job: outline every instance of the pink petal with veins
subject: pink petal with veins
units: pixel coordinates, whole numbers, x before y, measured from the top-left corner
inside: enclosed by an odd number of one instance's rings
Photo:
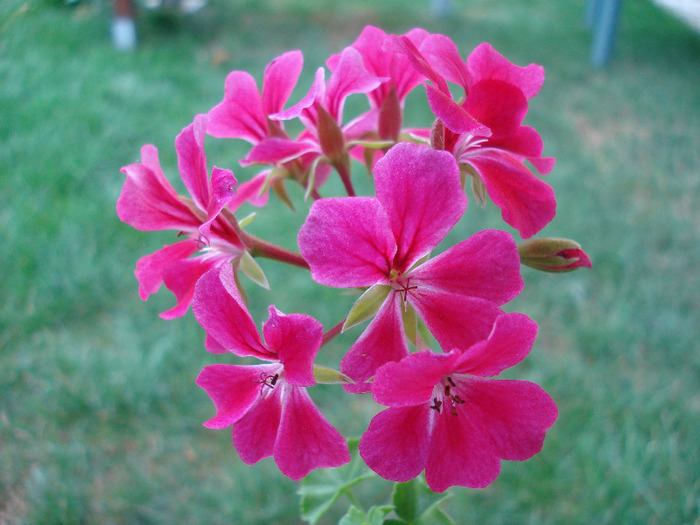
[[[388,215],[398,246],[394,267],[400,271],[406,271],[416,261],[437,246],[466,210],[468,200],[461,187],[458,165],[451,153],[409,143],[398,143],[375,166],[376,195]]]
[[[274,458],[281,472],[297,482],[313,469],[338,467],[349,462],[351,458],[345,440],[338,432],[322,415],[309,396],[305,388],[285,385],[284,400],[278,434],[274,447]]]
[[[298,243],[301,253],[310,265],[312,278],[316,281],[327,286],[346,288],[369,286],[381,281],[387,281],[387,275],[396,250],[396,246],[387,215],[377,199],[369,197],[354,197],[352,198],[326,198],[314,202],[307,218],[299,233]]]
[[[242,71],[233,71],[227,76],[225,84],[225,92],[223,101],[210,110],[207,131],[212,136],[222,138],[237,138],[245,140],[252,144],[256,144],[267,136],[267,125],[260,95],[255,79],[249,73]]]

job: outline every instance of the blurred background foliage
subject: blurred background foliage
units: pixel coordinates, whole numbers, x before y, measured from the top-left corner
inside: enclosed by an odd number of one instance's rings
[[[270,459],[249,468],[238,459],[227,431],[209,431],[200,424],[214,414],[211,402],[193,380],[203,365],[235,361],[203,350],[203,333],[191,315],[168,323],[156,317],[174,301],[165,290],[143,304],[132,272],[137,258],[173,241],[171,233],[140,233],[118,222],[114,206],[124,180],[119,167],[137,161],[141,144],[155,144],[171,182],[177,179],[174,136],[198,114],[221,101],[226,73],[243,68],[260,80],[266,63],[288,49],[302,49],[306,64],[294,101],[309,87],[315,68],[354,40],[367,23],[398,34],[417,26],[452,37],[465,57],[477,43],[487,40],[515,64],[544,64],[547,78],[526,119],[545,139],[545,154],[557,157],[557,166],[547,179],[557,192],[558,216],[541,234],[571,237],[581,242],[593,259],[594,270],[551,276],[524,269],[525,291],[508,308],[525,312],[541,325],[532,355],[507,376],[538,381],[557,401],[561,414],[539,455],[523,464],[506,462],[499,480],[485,490],[456,489],[448,509],[459,523],[698,523],[700,494],[700,409],[698,331],[700,316],[700,40],[697,34],[647,0],[625,1],[615,55],[608,69],[596,70],[589,65],[590,35],[583,24],[585,0],[453,0],[454,12],[442,19],[433,15],[428,0],[393,1],[213,0],[191,16],[139,8],[137,50],[118,54],[108,39],[112,5],[104,0],[3,0],[0,4],[0,229],[4,243],[0,262],[0,521],[10,523],[299,523],[294,483],[281,476]],[[263,320],[266,306],[316,315],[328,328],[343,318],[354,297],[312,284],[305,272],[262,260],[273,292],[247,287],[256,319]],[[310,392],[326,415],[346,436],[359,435],[378,408],[367,396],[349,397],[333,386],[318,386]],[[291,190],[301,212],[294,214],[275,202],[257,217],[250,230],[293,249],[305,207],[300,190]],[[470,208],[444,246],[485,227],[502,227],[494,205],[480,209],[471,198]],[[206,146],[210,164],[231,168],[241,180],[254,173],[237,166],[245,145],[209,138]],[[423,91],[411,95],[406,123],[415,127],[430,125]],[[339,337],[318,356],[323,364],[335,366],[357,332]],[[380,481],[364,490],[368,501],[384,501],[391,484]],[[327,522],[338,520],[340,506]]]

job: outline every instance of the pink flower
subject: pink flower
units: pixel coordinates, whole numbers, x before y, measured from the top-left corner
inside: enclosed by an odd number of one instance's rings
[[[240,138],[254,145],[271,136],[286,136],[278,121],[269,120],[269,115],[282,111],[297,82],[303,66],[303,57],[300,51],[296,50],[282,54],[267,65],[264,75],[262,93],[258,89],[255,79],[246,71],[233,71],[227,76],[223,101],[209,111],[209,122],[207,132],[213,136],[221,138]]]
[[[542,158],[543,146],[541,138],[533,128],[521,125],[528,108],[528,100],[536,95],[544,80],[544,68],[534,64],[524,67],[515,66],[486,43],[479,45],[463,63],[454,42],[444,35],[434,34],[423,39],[419,49],[404,37],[389,36],[384,49],[406,54],[415,68],[434,84],[426,86],[430,105],[434,113],[445,124],[444,148],[454,154],[461,166],[475,177],[476,193],[479,198],[481,184],[495,204],[501,209],[504,221],[518,230],[523,237],[531,237],[551,221],[556,211],[556,204],[552,188],[533,174],[523,163],[526,159],[542,174],[549,173],[554,165],[554,158]],[[465,97],[462,103],[454,102],[446,81],[457,83],[464,89]]]
[[[382,46],[387,34],[379,28],[368,25],[363,30],[357,39],[351,46],[359,52],[362,57],[364,65],[371,74],[388,79],[367,94],[371,108],[379,110],[377,131],[379,138],[397,141],[401,130],[403,105],[406,97],[411,91],[423,81],[423,76],[417,71],[411,67],[408,58],[404,55],[383,51]],[[415,45],[419,45],[428,33],[421,29],[415,28],[404,35]],[[337,54],[329,58],[327,65],[332,71],[337,68],[341,55]]]
[[[358,51],[352,48],[346,48],[337,62],[337,67],[326,84],[324,68],[317,69],[314,83],[308,93],[299,103],[288,109],[269,116],[272,120],[282,121],[299,118],[306,128],[302,134],[296,139],[281,137],[271,137],[261,142],[252,149],[242,164],[263,164],[282,165],[305,155],[308,163],[309,157],[323,160],[341,171],[341,177],[348,176],[341,170],[347,170],[347,159],[348,142],[358,138],[375,127],[376,114],[372,112],[366,113],[343,126],[343,112],[346,99],[351,94],[371,92],[385,80],[368,72],[363,64],[362,58]]]
[[[541,451],[546,432],[553,424],[558,414],[556,404],[538,385],[524,381],[488,379],[519,362],[529,353],[536,334],[537,325],[523,314],[513,313],[498,318],[489,337],[462,352],[456,349],[446,354],[437,354],[426,350],[411,355],[397,363],[388,363],[377,371],[372,390],[373,397],[377,402],[391,407],[374,416],[360,442],[360,454],[369,467],[383,477],[393,481],[404,482],[414,478],[424,470],[427,484],[433,491],[442,492],[451,486],[486,487],[498,476],[502,459],[523,461]]]
[[[166,319],[180,317],[186,313],[191,302],[195,284],[201,275],[211,268],[236,259],[242,255],[244,248],[233,228],[220,214],[225,207],[233,210],[246,200],[255,199],[265,179],[257,178],[236,188],[237,182],[231,171],[214,167],[209,179],[204,148],[204,141],[207,123],[206,115],[200,115],[175,138],[180,176],[192,199],[179,196],[165,177],[160,166],[157,149],[149,145],[142,147],[142,161],[122,168],[127,177],[117,204],[117,214],[122,221],[144,231],[174,230],[186,239],[165,247],[138,260],[135,274],[139,282],[140,297],[145,300],[159,289],[162,283],[176,295],[178,305],[160,315]],[[189,257],[198,252],[197,256]]]
[[[206,390],[216,408],[217,414],[203,425],[218,429],[233,425],[233,443],[241,458],[246,464],[253,464],[264,458],[272,456],[283,474],[297,481],[314,469],[336,467],[349,462],[350,456],[346,442],[321,414],[304,388],[314,385],[313,362],[322,342],[323,326],[311,317],[299,314],[286,315],[270,305],[268,321],[263,324],[264,343],[239,294],[231,267],[227,265],[207,272],[197,283],[193,307],[194,315],[207,333],[209,348],[218,352],[228,350],[239,356],[252,356],[271,363],[245,366],[220,364],[204,367],[197,379],[197,384]]]
[[[341,362],[341,370],[359,383],[369,379],[378,367],[389,361],[397,361],[409,354],[405,330],[415,332],[415,321],[404,321],[417,313],[443,348],[465,348],[487,337],[496,318],[504,312],[498,307],[515,297],[521,290],[520,263],[515,242],[508,233],[494,230],[479,233],[426,262],[422,261],[442,240],[466,210],[467,200],[461,188],[457,164],[452,154],[409,143],[395,145],[377,165],[375,171],[376,197],[326,198],[315,202],[300,232],[298,242],[302,254],[310,266],[313,280],[325,285],[342,288],[371,287],[384,289],[385,298],[376,311],[376,316]],[[357,389],[367,389],[369,385],[360,385]]]

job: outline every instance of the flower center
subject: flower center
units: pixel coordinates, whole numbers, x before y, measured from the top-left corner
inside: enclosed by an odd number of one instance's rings
[[[451,376],[446,376],[435,386],[434,393],[433,402],[429,407],[439,413],[443,410],[449,410],[453,416],[458,416],[457,406],[466,403],[456,392],[457,386]]]
[[[392,270],[390,274],[391,286],[401,295],[404,306],[407,300],[408,294],[410,291],[415,289],[418,287],[415,285],[410,285],[410,278],[399,274],[396,270]]]
[[[268,374],[264,371],[260,373],[260,379],[253,382],[261,384],[260,391],[260,395],[262,396],[266,386],[271,390],[275,387],[280,377],[279,373]]]

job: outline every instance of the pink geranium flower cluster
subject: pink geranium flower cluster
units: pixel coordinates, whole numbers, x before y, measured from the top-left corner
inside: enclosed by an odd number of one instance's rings
[[[368,25],[353,44],[327,60],[330,76],[319,67],[307,95],[288,105],[304,65],[300,50],[276,57],[265,69],[261,90],[249,72],[233,71],[227,78],[222,102],[187,126],[175,140],[180,178],[190,196],[178,195],[164,175],[154,146],[143,146],[140,162],[122,168],[127,177],[116,207],[121,220],[140,230],[174,230],[182,239],[140,259],[135,268],[143,300],[163,284],[176,295],[176,306],[160,315],[168,320],[185,314],[190,306],[206,334],[205,348],[213,353],[258,359],[259,364],[215,364],[203,368],[196,381],[211,397],[217,414],[204,424],[211,428],[233,427],[233,443],[243,461],[250,464],[272,456],[283,474],[297,481],[314,469],[340,466],[351,460],[345,440],[317,409],[307,390],[318,382],[340,383],[349,394],[370,392],[376,402],[388,407],[372,419],[360,442],[359,453],[370,468],[389,481],[409,481],[424,471],[428,485],[439,493],[452,486],[485,487],[498,476],[501,460],[525,460],[541,450],[546,433],[558,416],[555,403],[538,385],[525,381],[495,379],[501,372],[524,359],[533,346],[538,326],[524,314],[505,312],[504,306],[522,291],[521,263],[549,271],[568,271],[591,263],[579,244],[563,239],[531,239],[519,245],[509,231],[487,229],[433,254],[465,214],[469,200],[464,188],[470,185],[478,202],[490,200],[501,209],[503,220],[523,238],[531,238],[554,218],[556,205],[552,188],[537,175],[549,173],[555,161],[544,156],[540,134],[522,123],[530,102],[544,83],[542,66],[516,67],[487,44],[480,44],[464,61],[450,38],[418,29],[394,36]],[[326,332],[317,319],[301,313],[285,314],[272,305],[260,334],[247,306],[240,272],[266,287],[267,281],[257,261],[261,256],[305,268],[319,285],[363,291],[345,319]],[[248,234],[236,211],[244,202],[264,208],[270,189],[290,206],[286,183],[301,184],[312,203],[298,235],[298,254]],[[208,168],[204,145],[206,135],[246,140],[251,146],[241,165],[263,167],[257,175],[241,185],[229,169]],[[436,120],[420,129],[404,127],[403,114],[407,94],[422,85]],[[313,364],[318,350],[342,330],[358,335],[339,361],[338,372]],[[364,161],[374,179],[373,195],[357,196],[351,175],[355,160]],[[343,111],[348,96],[365,96],[368,110],[348,122]],[[336,173],[347,195],[329,196],[324,185]],[[290,135],[291,120],[301,123],[301,133]],[[353,328],[369,320],[364,330]]]

